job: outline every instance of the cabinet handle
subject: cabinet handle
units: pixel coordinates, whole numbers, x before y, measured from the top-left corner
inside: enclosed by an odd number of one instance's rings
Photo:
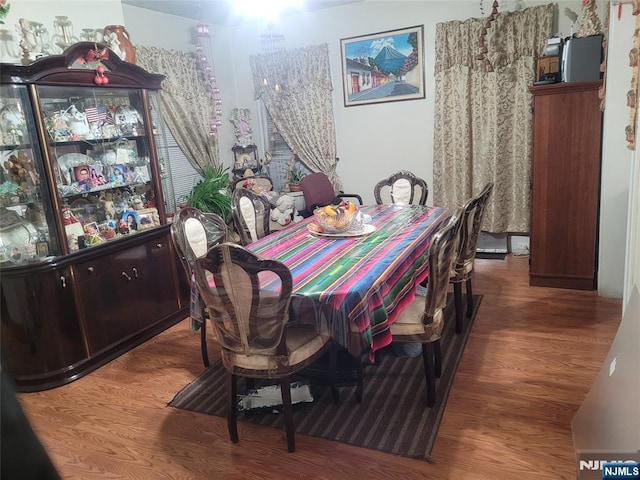
[[[87,270],[89,273],[93,273],[95,270],[96,269],[92,266],[91,266],[87,268]]]
[[[163,246],[163,244],[161,243],[157,243],[156,246],[158,248],[162,248]]]
[[[137,278],[138,278],[138,272],[136,268],[134,267],[133,266],[132,270],[134,274],[134,277]]]
[[[123,276],[128,280],[126,281],[131,281],[131,278],[126,272],[122,272],[122,276]]]
[[[62,288],[66,288],[66,278],[64,276],[60,276],[60,280]]]

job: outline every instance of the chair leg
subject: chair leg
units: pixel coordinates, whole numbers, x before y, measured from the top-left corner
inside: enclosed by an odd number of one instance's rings
[[[328,374],[329,376],[328,380],[334,404],[339,404],[339,392],[335,384],[336,373],[337,369],[337,357],[338,349],[337,345],[332,345],[329,352],[329,370]]]
[[[433,342],[422,343],[422,351],[426,382],[427,402],[427,407],[433,407],[435,403],[435,392],[434,355]]]
[[[435,363],[434,361],[435,378],[441,378],[442,372],[442,356],[440,339],[433,342],[434,353]]]
[[[466,280],[467,307],[467,310],[466,315],[469,319],[472,315],[474,306],[472,287],[471,278],[470,278]]]
[[[354,356],[355,367],[357,376],[357,383],[355,395],[357,404],[362,404],[363,378],[363,368],[361,356]]]
[[[454,299],[456,319],[456,323],[455,330],[458,335],[462,332],[463,322],[463,313],[462,290],[462,286],[460,282],[456,282],[453,284],[454,288]]]
[[[378,366],[380,365],[380,353],[379,351],[375,351],[373,355],[373,365]]]
[[[230,438],[233,443],[238,443],[237,420],[237,376],[227,371],[227,417],[229,434]]]
[[[283,377],[280,381],[281,391],[285,421],[287,440],[288,452],[292,453],[295,452],[295,434],[293,420],[293,411],[291,398],[290,381],[290,377]]]
[[[207,322],[204,317],[200,328],[201,332],[201,349],[203,362],[205,367],[209,367],[210,363],[208,355],[207,345],[206,328],[206,324]]]

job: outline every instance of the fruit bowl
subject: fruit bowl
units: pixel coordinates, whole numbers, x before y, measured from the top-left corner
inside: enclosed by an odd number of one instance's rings
[[[329,205],[325,207],[319,207],[314,210],[314,218],[312,223],[314,230],[318,225],[321,230],[315,230],[321,233],[327,233],[334,234],[347,232],[352,228],[356,217],[357,209],[354,203],[348,202],[343,202],[338,205]]]

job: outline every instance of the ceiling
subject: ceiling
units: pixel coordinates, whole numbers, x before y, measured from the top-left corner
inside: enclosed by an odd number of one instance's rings
[[[130,5],[155,11],[202,21],[206,23],[223,26],[235,26],[245,23],[255,22],[261,20],[254,17],[245,17],[236,13],[231,0],[122,0],[123,4]],[[283,15],[299,13],[334,7],[356,2],[362,0],[304,0],[302,7],[289,7],[280,13]]]

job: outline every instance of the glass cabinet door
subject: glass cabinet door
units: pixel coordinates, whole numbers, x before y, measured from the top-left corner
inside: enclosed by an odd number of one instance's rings
[[[59,255],[61,251],[58,241],[46,178],[27,86],[23,85],[1,85],[0,90],[0,268],[14,264],[23,264],[30,261],[38,261],[52,255]]]
[[[150,127],[146,126],[143,114],[145,108],[142,91],[137,89],[45,86],[37,86],[37,94],[46,137],[48,158],[57,192],[57,200],[69,252],[98,245],[159,226],[160,222],[156,205],[156,193],[151,162]]]

